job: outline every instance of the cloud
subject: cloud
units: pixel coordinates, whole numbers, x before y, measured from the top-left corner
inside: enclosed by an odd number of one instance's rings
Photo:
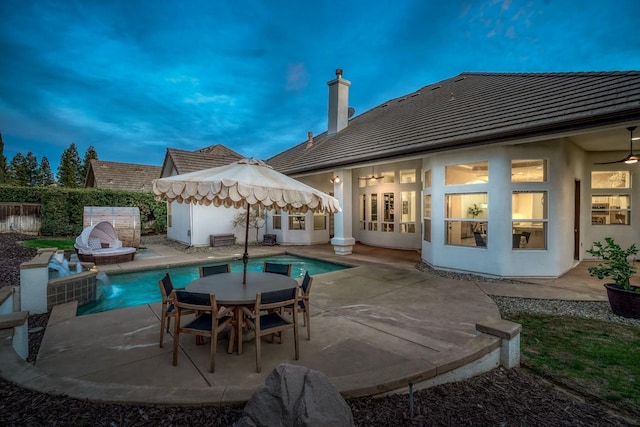
[[[213,103],[215,104],[229,106],[231,107],[235,105],[235,100],[231,97],[224,95],[220,95],[206,96],[201,93],[197,93],[192,96],[184,98],[184,102],[188,104],[192,104],[196,105]]]
[[[287,71],[287,80],[286,91],[294,91],[306,88],[308,84],[307,73],[305,67],[303,63],[290,64]]]

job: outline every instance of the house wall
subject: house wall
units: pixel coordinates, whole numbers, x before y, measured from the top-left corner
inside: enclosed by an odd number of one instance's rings
[[[167,226],[167,237],[187,245],[200,246],[206,246],[210,244],[209,235],[214,234],[222,234],[233,233],[236,237],[236,242],[240,244],[245,242],[245,230],[244,226],[233,227],[233,221],[236,214],[241,211],[233,208],[184,204],[172,202],[172,226]],[[286,245],[306,245],[330,242],[330,216],[326,214],[326,228],[322,230],[314,230],[314,214],[310,212],[305,213],[305,230],[288,230],[289,218],[287,212],[282,212],[282,229],[274,230],[272,224],[273,211],[267,210],[266,226],[258,230],[257,242],[262,242],[265,233],[276,234],[277,242]],[[324,192],[331,193],[332,185],[329,180],[329,174],[308,176],[299,180]],[[249,228],[249,243],[256,242],[256,228]]]
[[[237,244],[242,244],[245,240],[245,226],[233,227],[234,216],[245,209],[240,209],[200,205],[195,205],[172,202],[172,226],[167,226],[167,238],[192,246],[210,246],[210,235],[215,234],[227,234],[231,233],[235,235]],[[255,228],[249,228],[249,242],[256,242],[256,232]],[[262,241],[265,231],[264,227],[258,232],[258,241]]]
[[[352,227],[355,240],[365,244],[384,247],[403,249],[419,249],[421,245],[421,223],[422,217],[421,210],[421,159],[411,160],[382,164],[354,169],[352,174],[353,180],[353,189],[351,201],[353,208]],[[384,194],[394,194],[394,210],[393,231],[383,231],[384,201]],[[401,198],[401,192],[414,192],[415,203],[407,205],[407,214],[412,213],[414,221],[409,221],[407,217],[403,217],[403,206]],[[381,176],[386,173],[393,173],[394,178],[392,183],[379,179],[372,186],[368,181],[360,178],[375,176]],[[370,215],[371,201],[371,194],[377,194],[378,216],[377,221],[371,221]],[[415,182],[401,183],[400,171],[411,171],[415,171]],[[414,232],[401,232],[402,223],[413,222],[414,226]],[[362,217],[362,199],[363,195],[367,197],[367,211],[363,225]],[[375,223],[376,230],[370,230],[370,223]]]
[[[210,246],[210,235],[215,234],[225,234],[234,233],[238,243],[244,243],[245,237],[245,227],[239,227],[234,230],[233,223],[234,217],[239,211],[238,209],[221,207],[200,205],[192,205],[192,212],[193,217],[192,222],[191,244],[194,246]],[[255,229],[249,229],[249,241],[255,240]]]
[[[304,245],[326,243],[330,241],[330,218],[329,214],[324,214],[326,226],[324,230],[314,230],[314,214],[310,212],[305,213],[305,230],[289,229],[289,212],[281,212],[282,223],[281,230],[273,230],[271,219],[268,220],[267,233],[276,234],[278,242],[287,245]],[[301,177],[296,177],[296,179],[303,183],[331,195],[333,191],[333,185],[330,181],[331,176],[328,174],[318,174]],[[267,216],[271,217],[269,212]]]
[[[438,268],[466,271],[509,277],[547,276],[552,277],[558,276],[574,266],[573,250],[574,184],[576,179],[584,182],[584,155],[571,141],[560,139],[526,144],[495,146],[433,155],[423,160],[423,170],[431,170],[432,186],[423,193],[431,194],[432,212],[431,243],[422,241],[422,256],[425,261]],[[445,194],[477,193],[488,193],[486,247],[445,244]],[[546,233],[546,248],[536,249],[514,249],[512,245],[512,192],[527,190],[537,192],[546,191],[547,226]],[[445,185],[445,166],[488,161],[488,182],[458,185]],[[547,178],[545,182],[517,183],[511,181],[511,160],[547,159]]]
[[[294,229],[294,230],[289,229],[289,216],[287,212],[281,212],[281,229],[273,229],[273,211],[267,211],[267,225],[265,233],[276,235],[277,242],[284,245],[308,245],[313,244],[328,243],[330,239],[330,226],[329,215],[325,213],[326,221],[326,228],[323,230],[314,230],[314,215],[311,211],[305,214],[305,230]]]
[[[585,251],[591,248],[594,241],[602,241],[606,237],[611,237],[624,248],[634,243],[640,247],[640,212],[637,208],[640,204],[640,163],[632,164],[619,163],[604,165],[595,165],[596,162],[611,161],[612,158],[624,158],[629,152],[622,152],[612,156],[610,152],[606,157],[601,154],[590,152],[585,156],[587,168],[583,186],[583,202],[582,207],[583,223],[588,225],[585,229],[583,244],[581,254],[584,259],[594,259]],[[631,204],[630,225],[591,225],[591,195],[604,193],[615,194],[631,194]],[[631,188],[607,190],[591,190],[591,171],[631,171]]]
[[[191,205],[177,202],[171,202],[171,225],[167,227],[167,238],[177,241],[186,245],[191,245],[191,239],[190,235],[191,225]]]

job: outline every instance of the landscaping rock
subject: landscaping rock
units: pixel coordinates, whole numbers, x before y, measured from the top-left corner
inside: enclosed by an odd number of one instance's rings
[[[354,426],[351,409],[329,381],[325,374],[302,366],[286,364],[280,364],[267,378],[264,384],[258,387],[244,409],[242,418],[236,425],[240,427],[306,426]]]

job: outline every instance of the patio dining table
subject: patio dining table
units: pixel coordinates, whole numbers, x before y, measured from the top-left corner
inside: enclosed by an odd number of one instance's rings
[[[185,287],[186,291],[194,293],[215,294],[217,303],[226,306],[233,306],[236,318],[238,355],[242,353],[242,321],[240,321],[242,313],[241,306],[255,305],[256,293],[283,290],[297,287],[298,283],[294,278],[280,274],[261,272],[246,272],[246,284],[243,284],[243,272],[230,272],[205,276],[192,281]]]

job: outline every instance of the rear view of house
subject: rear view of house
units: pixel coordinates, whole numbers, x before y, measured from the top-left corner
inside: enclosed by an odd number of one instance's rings
[[[388,101],[353,118],[347,97],[351,85],[339,69],[329,84],[328,130],[266,161],[280,171],[339,198],[343,210],[332,219],[332,240],[336,253],[349,254],[355,241],[382,247],[421,250],[423,260],[434,267],[501,276],[559,276],[585,257],[592,242],[611,235],[623,244],[637,243],[640,232],[640,215],[634,212],[635,201],[640,200],[640,164],[625,163],[632,143],[630,128],[640,125],[640,72],[562,73],[464,73]],[[270,231],[277,234],[287,219],[277,214],[268,219]],[[309,220],[299,233],[312,233]]]

